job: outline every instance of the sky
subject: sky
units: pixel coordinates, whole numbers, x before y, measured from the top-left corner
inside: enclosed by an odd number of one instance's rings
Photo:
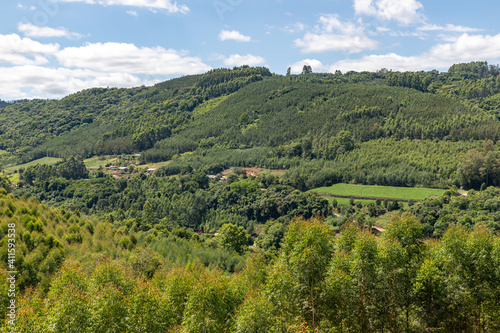
[[[131,87],[150,85],[176,77],[207,72],[211,69],[244,65],[268,67],[273,73],[284,74],[290,66],[293,73],[299,73],[304,65],[310,65],[315,72],[375,71],[384,68],[395,71],[446,70],[453,64],[474,61],[486,61],[495,65],[500,64],[500,26],[498,22],[500,3],[496,0],[355,0],[120,0],[11,0],[0,2],[0,99],[8,101],[27,98],[60,98],[91,87]]]

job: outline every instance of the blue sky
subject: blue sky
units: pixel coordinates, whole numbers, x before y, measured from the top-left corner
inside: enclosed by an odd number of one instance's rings
[[[152,84],[174,77],[205,72],[213,68],[230,67],[247,64],[253,66],[268,66],[273,73],[284,74],[289,66],[297,74],[306,63],[316,72],[377,70],[383,68],[399,71],[409,71],[437,69],[444,72],[453,63],[487,60],[490,64],[500,64],[500,26],[497,22],[500,3],[496,0],[478,0],[474,2],[455,0],[322,0],[300,1],[282,0],[139,0],[13,0],[0,2],[0,99],[9,100],[24,98],[58,98],[91,87],[129,87]]]

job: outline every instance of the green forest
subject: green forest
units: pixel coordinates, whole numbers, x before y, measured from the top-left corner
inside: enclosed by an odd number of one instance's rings
[[[243,66],[173,79],[149,87],[88,89],[57,100],[0,101],[0,307],[1,331],[32,332],[500,332],[500,129],[500,67],[481,62],[453,65],[448,71],[315,73],[306,67],[301,75],[277,75],[262,67]],[[368,190],[368,185],[400,187],[407,194],[412,187],[443,194],[397,200],[391,194],[368,200],[348,189]],[[343,198],[323,195],[316,189],[344,184]],[[15,301],[15,321],[10,315]],[[15,268],[15,282],[9,279]]]

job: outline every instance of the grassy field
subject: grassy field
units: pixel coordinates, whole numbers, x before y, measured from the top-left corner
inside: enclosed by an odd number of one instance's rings
[[[108,156],[103,156],[105,157],[98,156],[97,156],[84,160],[86,167],[90,169],[97,169],[102,166],[103,167],[109,164],[112,165],[118,165],[121,159]],[[136,168],[139,169],[159,168],[166,165],[172,161],[166,161],[164,162],[153,163],[147,164],[137,165]],[[134,162],[134,160],[131,161]]]
[[[102,158],[97,156],[89,159],[85,159],[84,162],[87,168],[93,169],[97,169],[101,166],[104,167],[107,163],[112,164],[120,160],[117,158],[108,158],[100,159]]]
[[[33,165],[40,164],[48,164],[52,165],[63,160],[59,158],[45,157],[40,159],[39,159],[23,164],[13,166],[5,167],[5,168],[0,175],[5,176],[9,179],[11,183],[18,183],[19,181],[19,174],[17,171],[22,168],[26,168]],[[6,152],[4,151],[0,151],[0,155]]]
[[[51,164],[49,165],[55,164],[63,160],[61,158],[45,157],[44,158],[38,159],[24,164],[7,167],[4,169],[7,171],[13,171],[18,170],[22,168],[26,168],[33,165],[40,164]]]
[[[315,192],[322,193],[345,196],[366,197],[389,198],[393,199],[410,200],[410,199],[417,200],[422,200],[425,198],[432,196],[441,196],[445,190],[440,189],[418,188],[393,187],[385,186],[359,185],[351,184],[336,184],[329,187],[322,187],[310,190]]]
[[[11,183],[18,183],[20,179],[20,177],[19,173],[15,173],[11,172],[12,173],[3,173],[2,176],[7,176],[7,177]]]
[[[169,161],[166,161],[162,162],[154,163],[138,165],[137,167],[141,169],[147,169],[152,168],[157,169],[161,167],[169,164],[171,162]]]

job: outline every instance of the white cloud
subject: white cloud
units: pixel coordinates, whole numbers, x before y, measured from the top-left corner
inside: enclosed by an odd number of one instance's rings
[[[486,35],[471,35],[464,33],[453,42],[440,44],[436,45],[426,52],[422,54],[414,56],[403,56],[393,53],[382,55],[373,55],[367,56],[354,60],[344,60],[336,63],[329,68],[331,72],[336,70],[347,71],[351,70],[360,71],[374,71],[383,68],[387,68],[396,71],[412,71],[436,69],[446,70],[450,66],[456,63],[468,62],[480,60],[484,60],[495,63],[500,62],[500,34],[492,36]]]
[[[22,5],[24,4],[19,3],[17,4],[17,8],[25,10],[28,9],[32,11],[36,10],[36,7],[34,6],[30,6],[30,7]]]
[[[377,42],[366,35],[361,21],[357,25],[351,22],[341,22],[336,15],[325,15],[320,17],[319,21],[320,25],[316,27],[315,33],[307,32],[303,38],[294,41],[296,47],[299,47],[303,53],[316,53],[330,51],[346,51],[350,53],[355,53],[376,48]]]
[[[422,26],[420,26],[413,30],[407,31],[403,31],[391,30],[385,27],[377,27],[376,29],[378,33],[387,33],[391,36],[398,37],[425,37],[429,36],[429,33],[436,32],[440,32],[442,33],[437,35],[438,38],[448,42],[455,41],[458,37],[457,33],[476,32],[484,31],[482,29],[474,28],[458,25],[448,24],[444,26],[433,24],[424,23]]]
[[[266,61],[263,57],[253,55],[249,54],[245,55],[234,54],[227,57],[222,57],[223,62],[225,66],[238,66],[247,65],[251,66],[264,65]]]
[[[421,22],[423,17],[419,10],[423,9],[423,5],[417,0],[354,0],[354,7],[356,14],[361,15],[375,16],[376,17],[383,20],[393,20],[406,25]]]
[[[46,56],[56,54],[59,50],[59,44],[43,44],[28,38],[21,38],[18,34],[4,35],[0,35],[0,54],[0,63],[4,63],[12,65],[26,65],[43,64],[48,62]]]
[[[399,37],[418,37],[422,38],[428,35],[424,32],[420,31],[390,31],[389,34],[390,36]]]
[[[65,28],[56,29],[48,27],[39,27],[29,23],[18,23],[18,30],[26,36],[31,37],[62,37],[70,39],[78,39],[83,37],[83,35],[76,33],[67,31]]]
[[[248,42],[252,41],[250,36],[246,36],[235,30],[230,31],[226,30],[222,30],[219,35],[219,38],[221,41],[232,40],[239,42]]]
[[[394,53],[383,55],[373,55],[365,56],[360,59],[350,60],[343,60],[336,63],[331,66],[329,71],[333,72],[340,69],[343,73],[351,70],[360,72],[363,71],[375,71],[382,68],[387,68],[396,71],[410,71],[426,69],[425,67],[421,67],[422,63],[418,61],[418,57],[406,57],[398,55]]]
[[[177,3],[170,0],[54,0],[61,2],[82,2],[87,4],[109,6],[113,5],[117,5],[137,7],[148,8],[154,10],[164,10],[170,13],[181,13],[185,14],[190,11],[188,6],[184,5],[178,5]]]
[[[430,50],[429,54],[434,57],[449,60],[454,60],[463,62],[467,61],[488,60],[493,60],[498,61],[500,58],[500,34],[492,36],[488,35],[470,35],[466,33],[462,34],[454,43],[440,44],[435,46]]]
[[[423,26],[418,28],[418,30],[425,31],[436,31],[455,32],[459,32],[463,33],[468,32],[478,32],[483,30],[484,29],[480,29],[462,26],[457,26],[452,24],[448,24],[445,26],[441,26],[433,24],[427,24]]]
[[[77,69],[74,70],[65,68],[50,68],[38,66],[19,66],[8,68],[0,67],[0,87],[3,96],[11,96],[12,99],[33,98],[57,98],[85,89],[93,87],[125,87],[138,86],[149,82],[142,81],[139,77],[125,73],[105,73],[87,70]]]
[[[379,33],[383,33],[391,31],[390,30],[390,29],[386,27],[379,26],[379,27],[376,28],[376,29]]]
[[[288,25],[281,29],[283,31],[290,33],[294,33],[303,31],[306,29],[306,25],[304,23],[300,22],[297,22],[290,25]]]
[[[323,64],[322,62],[316,59],[305,59],[295,63],[290,66],[292,74],[293,73],[301,73],[303,69],[304,65],[312,66],[311,67],[313,71],[314,72],[323,72],[328,70],[328,67],[324,65]]]
[[[377,11],[374,6],[373,1],[374,0],[354,0],[354,7],[356,14],[375,15],[376,15]]]
[[[137,11],[129,10],[125,12],[128,14],[128,15],[137,17],[138,15]]]
[[[194,57],[189,57],[186,53],[160,47],[151,48],[145,47],[138,47],[133,44],[123,43],[95,43],[79,47],[69,47],[64,49],[57,53],[56,57],[63,66],[77,68],[85,68],[107,72],[117,72],[141,74],[156,75],[191,74],[204,72],[210,69],[209,65],[204,64],[200,58]]]
[[[58,98],[83,89],[94,87],[128,87],[155,83],[172,75],[181,75],[196,74],[208,71],[211,67],[202,62],[200,58],[190,56],[187,52],[158,47],[150,48],[121,43],[87,44],[80,47],[73,47],[61,48],[59,44],[45,44],[26,38],[22,38],[18,35],[0,35],[0,98],[7,100],[25,98]]]

